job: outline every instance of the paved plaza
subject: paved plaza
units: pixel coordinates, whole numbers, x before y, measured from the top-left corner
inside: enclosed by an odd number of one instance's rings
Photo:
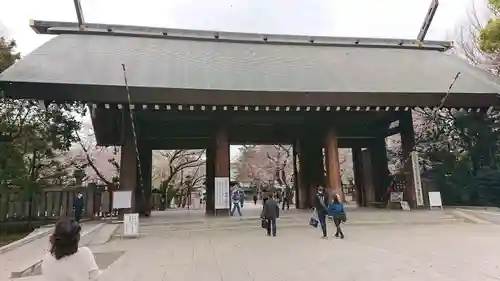
[[[396,211],[354,210],[349,213],[349,222],[343,226],[347,238],[343,240],[332,238],[333,230],[330,225],[330,239],[322,240],[320,230],[307,226],[307,213],[296,211],[285,212],[282,218],[278,220],[278,237],[268,237],[251,216],[257,214],[257,208],[248,206],[245,219],[231,218],[202,218],[197,211],[186,212],[178,211],[154,213],[152,218],[141,220],[141,236],[136,239],[120,238],[120,225],[105,224],[81,240],[93,250],[98,264],[104,272],[99,280],[113,281],[200,280],[212,281],[229,280],[277,281],[312,280],[452,280],[456,281],[465,280],[500,280],[500,226],[495,220],[500,213],[469,212],[452,210],[438,211],[416,211],[408,212]],[[38,247],[42,252],[41,242],[46,246],[45,238],[6,253],[1,261],[27,252],[29,248]],[[24,281],[43,280],[41,275],[12,279]],[[12,258],[8,266],[12,270],[17,269]],[[483,214],[482,220],[474,214]],[[7,280],[5,273],[0,280]]]
[[[274,238],[265,236],[262,230],[227,231],[199,233],[184,233],[174,236],[143,237],[138,239],[115,239],[107,245],[92,247],[98,257],[101,253],[126,252],[115,261],[105,261],[110,265],[100,280],[118,281],[133,280],[239,280],[269,281],[284,280],[412,280],[500,280],[500,226],[493,224],[454,223],[450,224],[415,225],[375,225],[345,226],[346,240],[333,239],[321,240],[319,229],[303,228],[286,228],[278,231],[278,237]]]

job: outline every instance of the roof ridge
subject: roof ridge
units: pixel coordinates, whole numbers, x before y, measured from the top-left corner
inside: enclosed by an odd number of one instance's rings
[[[76,34],[141,37],[173,39],[226,42],[247,43],[274,44],[305,45],[318,46],[350,46],[378,48],[416,49],[445,51],[453,47],[453,43],[449,41],[426,41],[422,42],[412,39],[384,38],[342,37],[316,36],[304,35],[269,34],[263,33],[245,33],[222,31],[194,30],[122,25],[95,23],[91,23],[85,24],[83,29],[75,22],[63,22],[41,21],[31,20],[30,25],[33,30],[39,34]]]

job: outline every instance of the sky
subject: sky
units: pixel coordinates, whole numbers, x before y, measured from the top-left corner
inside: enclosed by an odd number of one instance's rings
[[[365,37],[382,37],[415,38],[424,19],[431,0],[258,0],[170,0],[166,1],[152,0],[80,0],[86,22],[91,22],[193,29],[216,30],[243,32],[290,34]],[[0,35],[6,35],[17,40],[20,52],[25,55],[49,39],[49,35],[37,35],[28,27],[29,19],[60,21],[77,21],[72,0],[0,0]],[[442,40],[452,39],[454,30],[464,19],[472,0],[440,0],[440,6],[428,34],[427,39]]]
[[[150,26],[174,28],[277,34],[367,37],[416,38],[429,6],[431,0],[270,0],[140,0],[81,0],[85,22]],[[51,38],[51,36],[35,34],[28,25],[30,19],[57,21],[76,21],[73,0],[0,0],[0,35],[15,39],[18,44],[18,50],[24,56]],[[440,0],[440,5],[426,39],[431,40],[452,40],[457,28],[463,23],[474,0]],[[238,147],[233,147],[231,155],[235,155]]]

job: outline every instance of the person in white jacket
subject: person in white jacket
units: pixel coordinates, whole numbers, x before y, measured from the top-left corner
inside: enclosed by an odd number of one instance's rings
[[[93,254],[88,247],[79,247],[81,227],[77,221],[70,219],[61,219],[56,223],[54,232],[50,239],[51,246],[49,251],[42,261],[42,273],[46,281],[72,281],[95,280],[101,273],[97,265]]]

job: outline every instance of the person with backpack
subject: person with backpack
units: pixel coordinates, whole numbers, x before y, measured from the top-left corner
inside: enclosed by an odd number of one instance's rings
[[[232,204],[231,216],[234,216],[234,212],[237,211],[239,216],[241,217],[242,215],[240,205],[240,193],[238,189],[237,189],[233,191],[231,199],[232,203]]]
[[[333,202],[329,206],[328,210],[329,215],[333,217],[333,220],[336,228],[336,232],[335,237],[339,238],[339,235],[341,239],[344,239],[344,234],[340,226],[342,222],[346,222],[346,216],[344,208],[344,205],[340,202],[338,193],[333,198]]]

